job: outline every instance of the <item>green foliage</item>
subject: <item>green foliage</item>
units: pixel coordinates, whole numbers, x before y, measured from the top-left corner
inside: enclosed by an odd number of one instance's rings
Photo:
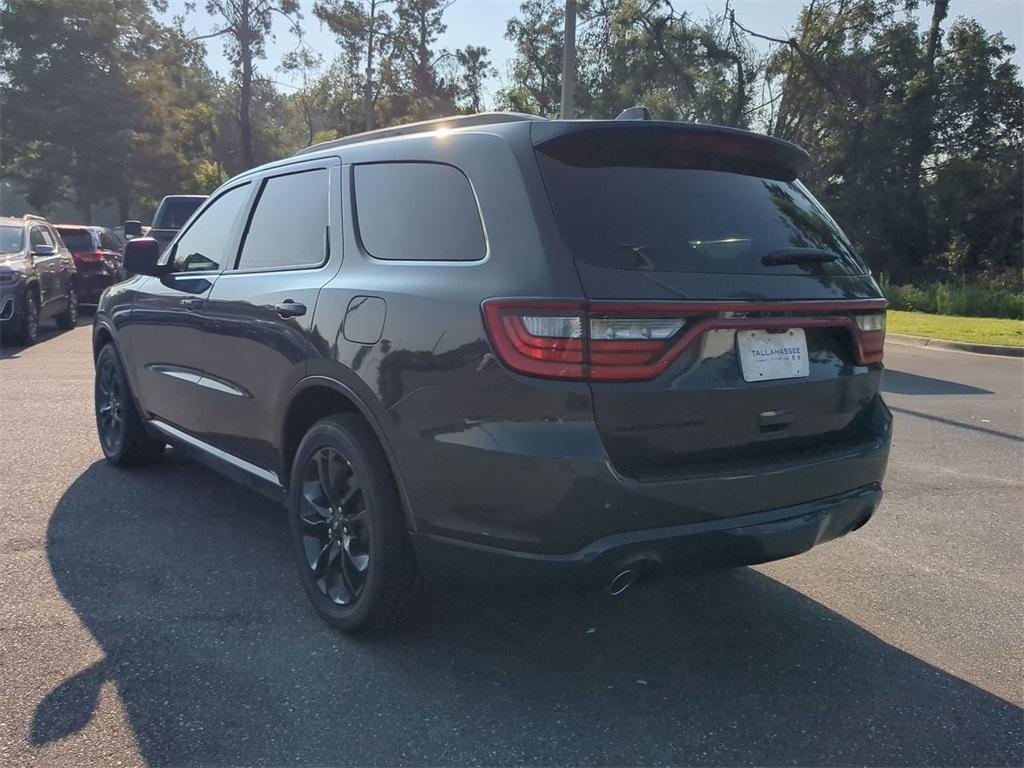
[[[845,228],[863,257],[877,271],[883,271],[900,281],[940,280],[1006,270],[1020,270],[1022,253],[1022,112],[1024,97],[1018,71],[1011,61],[1013,50],[1002,35],[988,35],[977,22],[958,19],[943,33],[946,2],[933,3],[931,24],[923,32],[903,0],[853,0],[808,4],[791,39],[781,41],[770,56],[766,72],[774,93],[781,94],[760,117],[769,132],[803,145],[812,155],[813,165],[805,180]]]
[[[918,286],[909,284],[897,286],[883,281],[881,287],[892,309],[954,316],[1024,319],[1024,294],[1019,287],[1015,290],[1004,283],[1011,282],[994,280],[987,282],[966,283],[958,285],[951,283],[936,283]]]
[[[901,287],[885,286],[896,304],[924,311],[1019,317],[1024,247],[1024,91],[1009,42],[970,19],[947,20],[947,0],[932,0],[926,24],[921,24],[909,0],[818,0],[806,3],[792,32],[776,39],[743,26],[742,9],[735,16],[728,5],[702,19],[677,10],[669,0],[579,0],[577,116],[603,118],[640,103],[656,117],[749,127],[800,143],[813,157],[804,180],[844,227],[863,259]],[[0,60],[3,66],[0,141],[5,174],[41,213],[71,199],[87,221],[94,206],[114,202],[123,218],[144,218],[163,194],[207,191],[245,168],[290,154],[305,145],[374,127],[487,109],[486,83],[496,75],[487,49],[471,43],[456,51],[440,48],[447,0],[196,0],[186,3],[187,12],[212,14],[214,44],[223,44],[235,69],[227,80],[214,77],[206,66],[204,44],[183,31],[184,20],[161,24],[153,10],[165,10],[163,0],[5,0],[0,6]],[[556,117],[560,108],[563,0],[524,0],[505,28],[515,52],[494,100],[497,107]],[[269,38],[286,21],[295,33],[301,4],[335,34],[336,51],[313,51],[301,41],[276,67],[294,84],[282,89],[258,70]],[[753,38],[771,41],[766,54],[752,47]]]
[[[187,41],[180,29],[157,24],[145,0],[12,0],[0,7],[0,25],[5,29],[0,53],[6,77],[0,131],[8,175],[27,190],[30,203],[43,212],[70,196],[88,222],[93,207],[108,202],[117,203],[121,216],[140,215],[151,200],[189,183],[205,151],[208,116],[201,100],[210,93],[201,47]]]

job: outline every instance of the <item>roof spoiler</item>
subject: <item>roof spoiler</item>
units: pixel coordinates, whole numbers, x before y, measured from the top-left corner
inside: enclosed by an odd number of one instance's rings
[[[721,170],[789,181],[796,179],[808,166],[810,158],[806,151],[792,143],[762,134],[735,128],[713,125],[625,118],[620,121],[559,121],[533,124],[530,135],[536,150],[573,166],[588,167],[623,165]]]

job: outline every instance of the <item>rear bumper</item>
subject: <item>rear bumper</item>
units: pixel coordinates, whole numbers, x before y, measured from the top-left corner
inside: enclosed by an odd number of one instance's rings
[[[76,274],[75,285],[80,302],[87,303],[95,303],[104,290],[122,279],[117,272],[102,270],[96,270],[84,271],[80,269]]]
[[[796,555],[863,526],[876,511],[882,496],[880,485],[875,483],[838,495],[788,507],[736,517],[606,536],[570,554],[552,555],[510,550],[421,533],[412,536],[419,561],[425,572],[433,579],[529,585],[547,583],[608,584],[615,575],[628,568],[639,573],[664,573],[738,566],[772,561]]]

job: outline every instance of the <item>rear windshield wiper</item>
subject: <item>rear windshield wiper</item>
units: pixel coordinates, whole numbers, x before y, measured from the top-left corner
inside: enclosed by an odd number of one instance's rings
[[[831,251],[813,248],[784,248],[772,251],[763,256],[761,260],[762,264],[767,266],[793,265],[806,264],[817,264],[833,262],[839,259],[840,255]]]

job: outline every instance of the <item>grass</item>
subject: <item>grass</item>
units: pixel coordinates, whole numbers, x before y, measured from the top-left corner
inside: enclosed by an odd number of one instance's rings
[[[904,334],[945,340],[994,345],[1024,347],[1024,320],[965,317],[890,310],[887,315],[887,332],[895,334]]]
[[[882,289],[892,309],[951,316],[970,317],[1024,319],[1024,291],[994,282],[936,283],[896,285],[886,282],[883,277],[881,284]]]

